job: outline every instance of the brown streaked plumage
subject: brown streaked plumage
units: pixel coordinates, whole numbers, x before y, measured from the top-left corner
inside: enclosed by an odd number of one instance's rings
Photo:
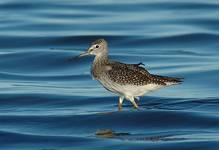
[[[143,66],[142,68],[142,63],[136,64],[126,64],[119,62],[110,60],[108,57],[108,47],[107,42],[103,39],[98,39],[92,43],[87,52],[83,53],[78,57],[89,55],[96,55],[92,65],[91,72],[92,76],[102,84],[104,88],[110,91],[119,95],[120,96],[119,101],[119,110],[121,110],[123,101],[124,98],[128,100],[132,103],[135,108],[138,108],[138,106],[135,102],[135,99],[139,99],[138,97],[143,95],[148,92],[156,90],[160,88],[172,85],[181,83],[183,78],[176,78],[157,75],[150,74]]]

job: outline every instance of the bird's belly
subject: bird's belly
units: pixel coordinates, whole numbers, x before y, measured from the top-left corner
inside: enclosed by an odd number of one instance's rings
[[[135,85],[127,84],[126,85],[113,82],[113,81],[106,78],[103,78],[99,80],[102,85],[108,90],[117,94],[127,96],[141,96],[147,93],[158,89],[162,87],[161,85],[151,84],[144,85],[140,86]]]
[[[151,92],[160,88],[162,87],[159,85],[149,84],[147,85],[140,86],[134,85],[121,85],[123,86],[119,87],[119,91],[120,89],[124,95],[131,96],[141,96],[149,92]]]

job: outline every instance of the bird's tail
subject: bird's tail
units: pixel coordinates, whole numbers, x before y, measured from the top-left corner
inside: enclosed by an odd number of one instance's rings
[[[160,81],[167,85],[170,85],[179,84],[183,82],[183,78],[170,77],[157,75],[152,75],[154,79],[155,77],[155,79]]]

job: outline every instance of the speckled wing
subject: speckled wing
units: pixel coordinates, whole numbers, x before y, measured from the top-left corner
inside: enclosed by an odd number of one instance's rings
[[[144,68],[142,67],[138,64],[125,64],[118,62],[112,62],[108,65],[112,68],[107,71],[107,73],[108,75],[112,81],[118,83],[122,85],[126,84],[137,85],[144,85],[148,84],[153,83],[152,77],[150,73]],[[159,84],[163,85],[163,83],[161,81]]]

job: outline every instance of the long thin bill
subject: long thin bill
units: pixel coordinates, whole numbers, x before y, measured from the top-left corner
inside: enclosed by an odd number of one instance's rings
[[[67,59],[70,61],[75,60],[75,59],[83,57],[89,55],[89,53],[88,52],[84,52],[80,54],[80,55],[69,58]]]
[[[89,53],[87,52],[83,52],[85,53],[82,53],[78,56],[79,58],[82,57],[89,55]]]

